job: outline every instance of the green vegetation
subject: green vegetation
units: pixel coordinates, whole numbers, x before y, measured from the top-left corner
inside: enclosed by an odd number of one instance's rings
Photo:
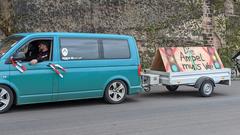
[[[240,23],[239,25],[240,18],[238,17],[230,17],[232,18],[228,18],[226,22],[226,26],[227,28],[225,36],[226,36],[225,38],[226,42],[226,46],[222,48],[219,49],[219,54],[225,67],[231,67],[233,63],[232,63],[231,59],[233,55],[235,55],[239,50],[240,52]]]
[[[201,36],[202,30],[201,26],[198,24],[201,22],[202,10],[202,0],[184,0],[182,2],[186,12],[184,13],[177,13],[173,16],[169,16],[168,19],[160,24],[156,24],[146,27],[149,43],[147,53],[148,57],[153,57],[156,48],[164,46],[201,46],[206,42],[202,41],[189,41],[188,34],[190,33],[194,36]],[[222,38],[221,44],[221,48],[218,49],[219,54],[225,67],[230,67],[234,65],[231,60],[232,56],[236,54],[240,49],[240,1],[234,1],[234,15],[230,16],[224,16],[225,9],[224,4],[225,0],[212,0],[212,9],[213,9],[215,33]],[[142,62],[144,63],[142,67],[149,67],[150,63],[149,58]],[[179,26],[183,25],[184,23],[186,25],[181,29]],[[169,33],[172,37],[171,38],[165,35]],[[180,39],[175,37],[178,36],[183,37]],[[191,22],[190,24],[186,26],[187,22]],[[145,56],[144,57],[145,60]]]

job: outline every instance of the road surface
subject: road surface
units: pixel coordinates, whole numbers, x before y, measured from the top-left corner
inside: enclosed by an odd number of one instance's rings
[[[240,81],[233,82],[231,87],[223,86],[217,86],[213,97],[207,98],[199,97],[197,91],[190,87],[180,87],[176,93],[168,93],[165,88],[161,87],[155,88],[149,93],[144,93],[128,97],[125,103],[117,105],[112,105],[106,104],[101,99],[97,99],[74,101],[28,105],[14,107],[9,113],[3,114],[0,115],[0,135],[43,135],[47,134],[56,135],[135,135],[216,135],[240,135]]]

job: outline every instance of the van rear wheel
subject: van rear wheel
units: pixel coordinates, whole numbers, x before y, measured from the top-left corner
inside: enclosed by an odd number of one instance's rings
[[[111,82],[107,85],[107,86],[105,90],[104,97],[105,101],[111,104],[115,104],[122,103],[126,98],[127,91],[127,87],[125,83],[123,81],[119,80],[115,80]]]
[[[0,113],[4,113],[6,112],[12,107],[14,98],[13,93],[9,87],[2,85],[0,85]]]

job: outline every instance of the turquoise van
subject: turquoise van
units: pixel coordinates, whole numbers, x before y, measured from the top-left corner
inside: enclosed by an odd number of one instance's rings
[[[123,102],[128,94],[136,94],[142,90],[140,78],[141,69],[138,51],[134,37],[124,35],[102,34],[67,33],[53,33],[21,33],[10,36],[0,42],[0,113],[4,113],[10,109],[12,105],[16,104],[17,105],[37,103],[93,98],[99,98],[103,97],[108,103],[115,104]]]

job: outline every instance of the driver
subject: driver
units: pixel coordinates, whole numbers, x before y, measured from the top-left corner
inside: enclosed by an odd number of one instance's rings
[[[48,45],[44,42],[42,42],[38,45],[39,51],[36,59],[33,59],[29,62],[33,65],[43,61],[49,60],[49,50]]]

